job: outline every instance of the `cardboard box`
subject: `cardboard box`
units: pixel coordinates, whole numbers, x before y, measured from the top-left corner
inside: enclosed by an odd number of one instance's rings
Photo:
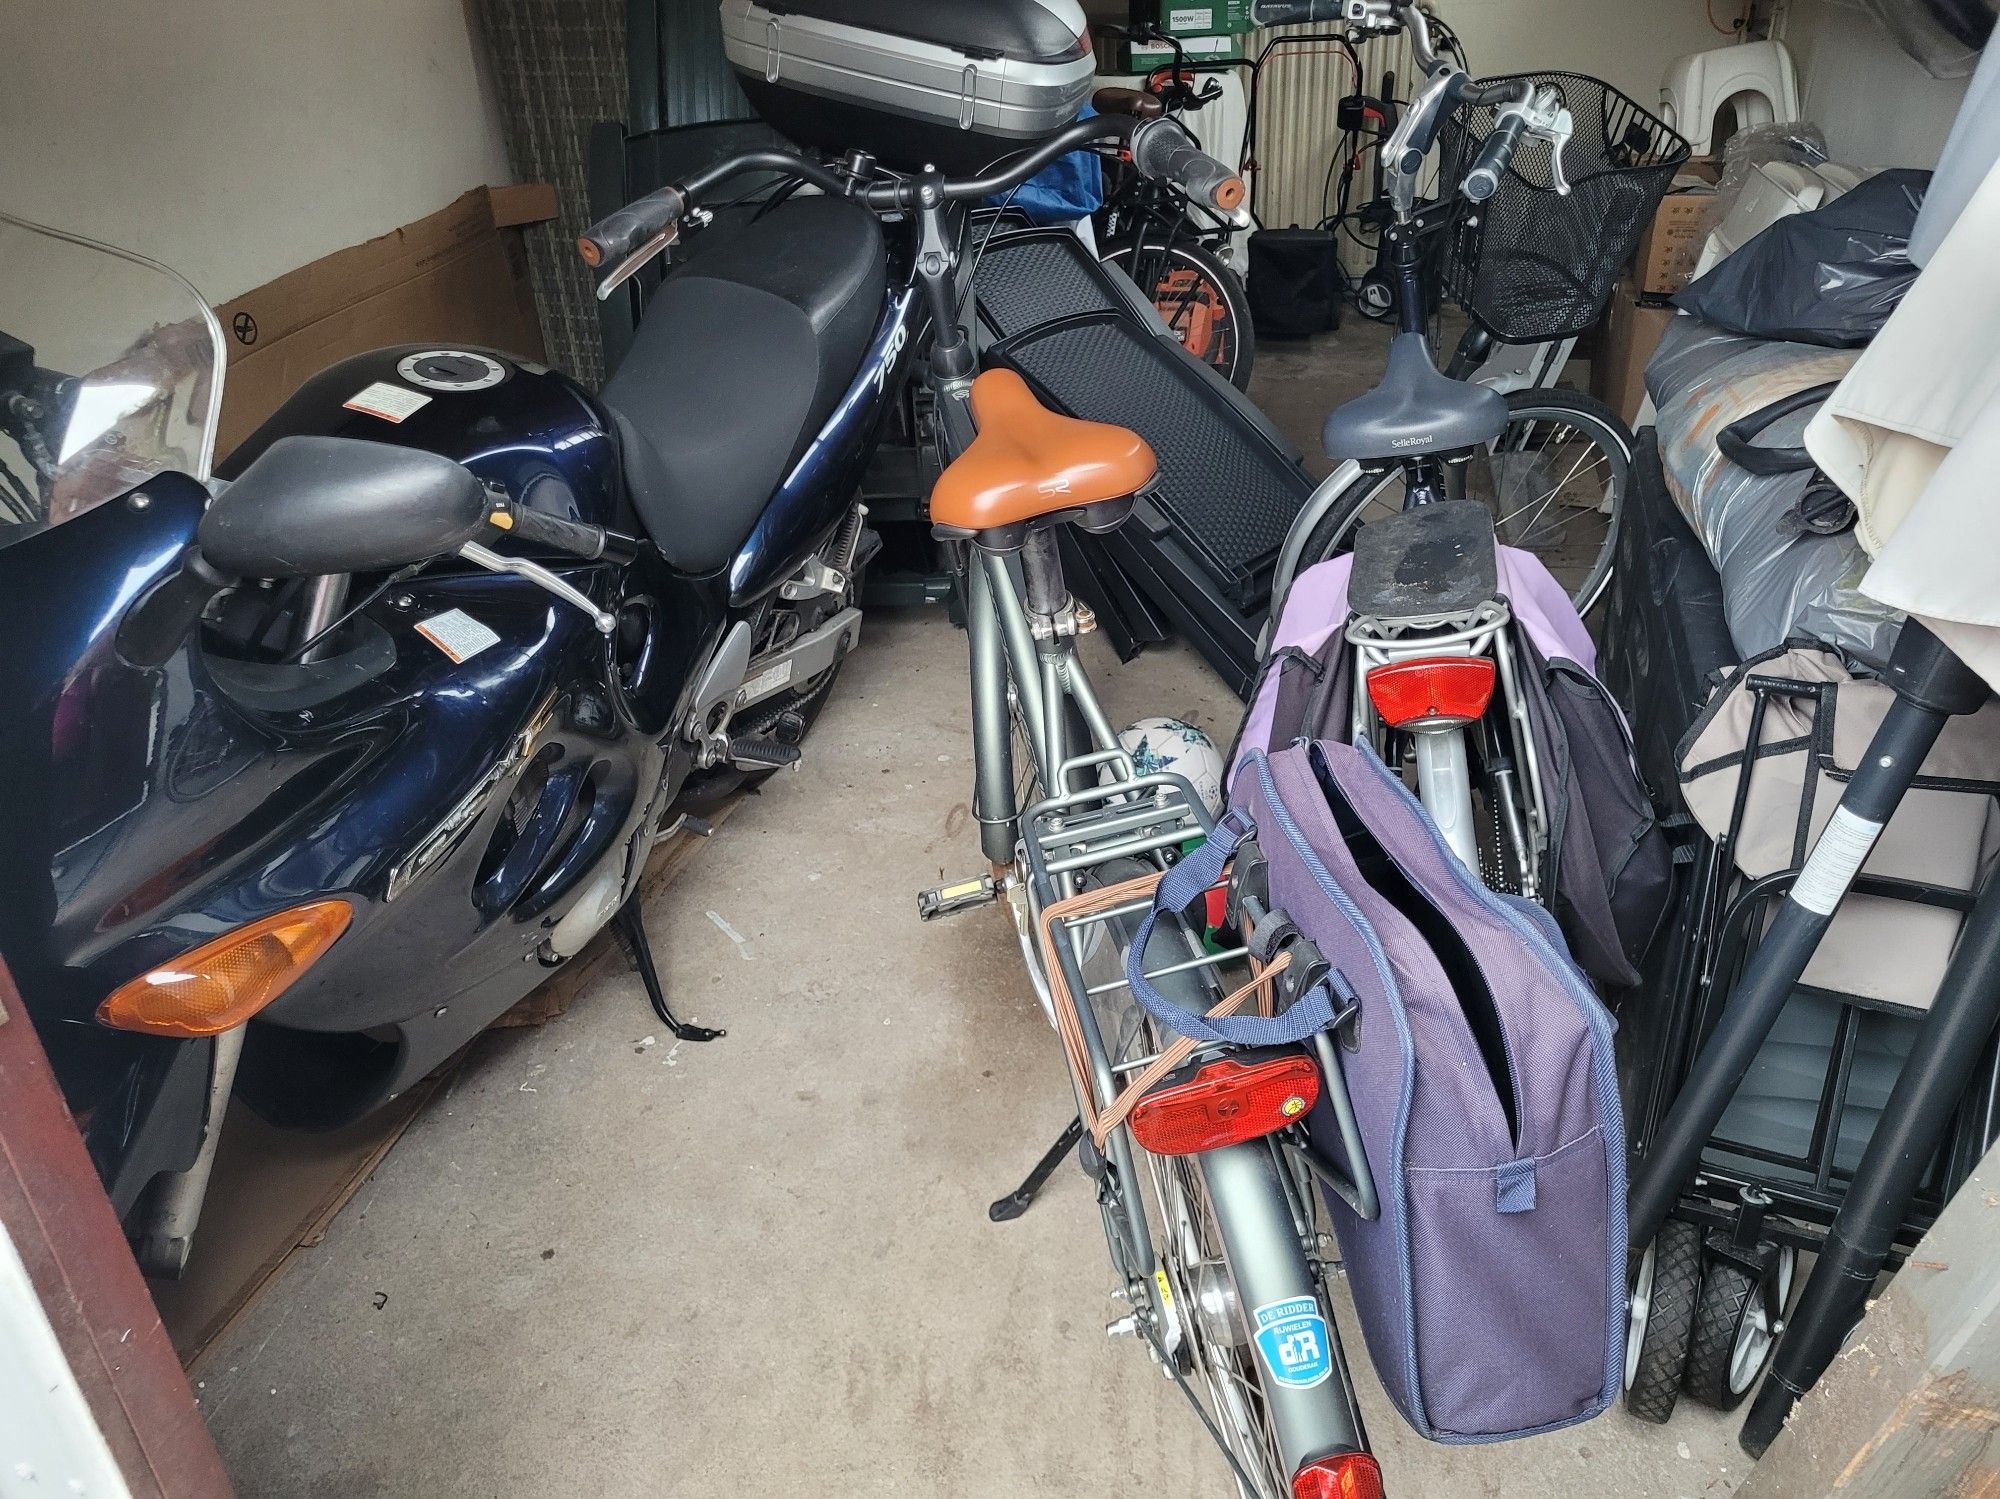
[[[1705,160],[1691,162],[1681,169],[1640,240],[1631,266],[1640,291],[1652,296],[1670,296],[1688,285],[1710,228],[1709,212],[1714,200],[1713,185],[1719,177],[1719,165]]]
[[[1204,35],[1177,38],[1186,62],[1191,65],[1242,61],[1245,55],[1242,35]],[[1165,44],[1148,42],[1122,42],[1117,49],[1114,68],[1127,73],[1145,73],[1161,67],[1171,66],[1174,60],[1173,50]]]
[[[1591,362],[1591,392],[1618,413],[1627,424],[1632,424],[1646,395],[1643,378],[1644,369],[1676,312],[1669,306],[1641,301],[1636,282],[1628,276],[1620,280],[1601,323]]]
[[[460,342],[497,348],[540,362],[545,354],[519,226],[555,217],[557,203],[551,186],[530,184],[514,187],[473,189],[440,211],[376,239],[337,251],[216,308],[230,351],[217,453],[224,456],[280,406],[305,380],[334,362],[369,349],[406,342]]]
[[[1251,0],[1159,0],[1157,22],[1161,30],[1177,37],[1246,33],[1257,28],[1251,13]]]

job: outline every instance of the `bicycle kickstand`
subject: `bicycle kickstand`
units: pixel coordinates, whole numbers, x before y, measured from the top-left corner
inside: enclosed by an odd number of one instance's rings
[[[1054,1143],[1038,1161],[1018,1187],[1011,1193],[993,1202],[989,1207],[989,1218],[993,1223],[1011,1221],[1023,1215],[1064,1159],[1080,1142],[1084,1130],[1078,1116],[1070,1121]]]

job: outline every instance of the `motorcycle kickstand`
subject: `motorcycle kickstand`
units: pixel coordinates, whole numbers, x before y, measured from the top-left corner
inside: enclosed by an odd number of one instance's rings
[[[724,1029],[713,1029],[678,1020],[671,1011],[654,961],[641,910],[642,896],[636,892],[618,909],[613,919],[613,925],[622,939],[645,988],[652,1007],[661,1021],[678,1040],[690,1042],[709,1042],[727,1035]]]
[[[1083,1132],[1080,1116],[1070,1121],[1052,1145],[1013,1192],[993,1202],[989,1207],[989,1219],[994,1222],[1012,1221],[1025,1213],[1065,1157],[1079,1145]]]

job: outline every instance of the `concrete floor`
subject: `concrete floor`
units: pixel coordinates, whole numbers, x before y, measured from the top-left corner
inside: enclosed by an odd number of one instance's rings
[[[873,617],[801,769],[743,807],[648,914],[681,1008],[731,1034],[706,1048],[664,1039],[631,976],[604,981],[546,1028],[490,1034],[314,1249],[270,1288],[195,1371],[210,1425],[244,1496],[748,1496],[775,1493],[1001,1496],[1224,1495],[1227,1476],[1180,1397],[1135,1343],[1104,1338],[1113,1281],[1086,1181],[1068,1166],[1024,1220],[995,1227],[984,1216],[1071,1113],[1059,1047],[1031,997],[1005,917],[992,909],[920,926],[914,892],[981,864],[967,815],[970,775],[963,639],[936,610]],[[1339,1284],[1334,1287],[1372,1436],[1393,1495],[1708,1496],[1729,1493],[1746,1471],[1730,1420],[1688,1410],[1662,1430],[1615,1413],[1575,1431],[1493,1448],[1435,1448],[1412,1435],[1380,1394]],[[1171,712],[1226,740],[1241,708],[1191,653],[1169,648],[1127,667],[1094,662],[1114,720]],[[1271,350],[1263,367],[1303,440],[1326,407],[1326,352]]]

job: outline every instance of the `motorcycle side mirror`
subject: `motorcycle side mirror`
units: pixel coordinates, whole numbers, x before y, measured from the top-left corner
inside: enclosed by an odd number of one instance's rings
[[[298,435],[275,440],[209,505],[196,535],[202,558],[219,572],[239,577],[278,578],[391,570],[452,552],[486,533],[491,502],[482,482],[459,462],[427,451],[349,438]]]

